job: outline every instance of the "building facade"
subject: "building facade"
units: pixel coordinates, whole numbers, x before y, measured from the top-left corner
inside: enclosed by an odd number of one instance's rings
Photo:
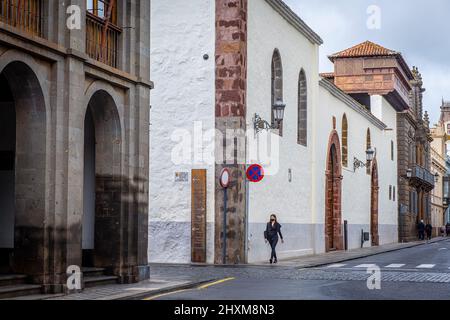
[[[436,192],[442,192],[442,202],[441,206],[436,207],[434,213],[436,216],[435,220],[436,220],[444,225],[450,221],[449,215],[450,193],[450,176],[449,172],[450,164],[448,144],[448,139],[450,132],[450,103],[443,100],[441,107],[441,115],[438,122],[431,130],[433,139],[432,146],[435,155],[432,159],[434,167],[435,158],[439,159],[439,166],[436,166],[435,171],[440,176],[436,178],[437,184],[437,188]],[[442,163],[444,166],[444,170],[438,172],[437,168],[441,169]]]
[[[431,143],[431,172],[435,178],[435,187],[431,193],[431,205],[430,222],[433,227],[433,236],[439,236],[441,227],[445,225],[445,214],[446,208],[444,205],[444,199],[443,195],[444,189],[444,178],[447,174],[446,161],[445,159],[447,150],[446,145],[446,133],[443,126],[439,123],[431,129],[431,133],[433,140]]]
[[[1,124],[0,157],[0,229],[1,273],[24,274],[31,283],[41,285],[43,292],[65,292],[68,266],[83,267],[82,272],[96,268],[120,283],[136,282],[149,276],[147,258],[148,236],[148,158],[149,136],[150,57],[150,6],[148,1],[132,1],[74,0],[65,2],[41,0],[23,1],[12,0],[0,2],[0,118]]]
[[[397,111],[397,121],[396,126],[391,126],[385,130],[396,132],[397,136],[396,141],[392,147],[398,151],[397,161],[398,165],[398,182],[390,186],[392,196],[398,198],[399,204],[398,224],[399,228],[399,241],[411,241],[417,239],[417,223],[421,220],[430,220],[431,204],[430,193],[434,186],[434,177],[430,170],[431,164],[431,152],[430,143],[432,139],[430,133],[428,120],[424,117],[422,103],[424,89],[422,78],[417,68],[410,70],[403,56],[399,53],[368,41],[332,55],[330,59],[335,65],[335,73],[327,76],[333,78],[336,85],[366,107],[373,114],[382,119],[386,118],[385,111],[373,104],[374,97],[381,96]]]
[[[270,249],[264,242],[263,233],[270,214],[277,213],[286,242],[279,247],[280,258],[396,242],[398,238],[398,198],[395,191],[397,184],[397,110],[408,106],[398,106],[396,94],[386,95],[382,92],[372,92],[370,109],[326,77],[320,77],[318,71],[320,37],[280,0],[218,0],[214,1],[196,0],[188,4],[183,1],[152,1],[152,76],[157,84],[152,94],[152,106],[150,187],[149,258],[151,262],[200,263],[242,263],[268,260]],[[246,178],[246,170],[250,164],[262,164],[266,175],[261,183],[251,183]],[[231,185],[225,191],[219,182],[223,169],[228,169],[231,176]],[[280,105],[285,105],[283,120],[278,121],[273,111]],[[370,241],[362,242],[363,233],[369,233]]]
[[[431,219],[431,203],[430,194],[434,187],[434,180],[435,178],[431,172],[431,149],[430,144],[432,140],[429,127],[429,121],[424,117],[422,100],[424,91],[421,74],[415,66],[412,71],[413,77],[409,79],[409,83],[412,89],[409,96],[409,102],[410,108],[404,112],[398,114],[397,120],[398,132],[398,147],[399,157],[398,161],[399,207],[399,242],[405,242],[417,240],[418,236],[417,225],[423,219],[425,223]]]

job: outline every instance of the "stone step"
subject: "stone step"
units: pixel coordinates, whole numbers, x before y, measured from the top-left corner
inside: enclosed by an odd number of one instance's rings
[[[37,295],[41,293],[42,286],[40,285],[34,285],[20,284],[22,285],[18,285],[4,286],[0,287],[0,299],[9,299],[18,297],[23,296],[28,296]]]
[[[9,286],[26,284],[26,279],[28,278],[24,275],[10,274],[0,274],[0,288],[5,286]]]
[[[88,288],[103,285],[113,284],[117,284],[118,282],[118,277],[116,276],[89,276],[83,278],[85,287]]]
[[[86,267],[83,267],[82,270],[83,276],[86,277],[91,277],[104,276],[105,274],[105,268]]]

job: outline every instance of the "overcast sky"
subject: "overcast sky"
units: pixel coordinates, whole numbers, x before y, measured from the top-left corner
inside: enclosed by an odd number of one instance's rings
[[[321,36],[324,42],[320,50],[320,72],[333,71],[333,66],[326,56],[367,40],[372,41],[393,50],[401,52],[410,67],[417,66],[422,74],[424,86],[427,90],[424,95],[424,107],[430,114],[432,124],[438,121],[442,97],[450,101],[450,0],[445,0],[284,0],[288,5],[311,27]],[[380,9],[380,28],[368,28],[367,21],[375,15],[367,13],[369,7],[375,5]]]

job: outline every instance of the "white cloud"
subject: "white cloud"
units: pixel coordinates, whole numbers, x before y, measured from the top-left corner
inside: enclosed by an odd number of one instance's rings
[[[430,115],[432,122],[436,122],[439,116],[441,100],[443,96],[450,101],[450,37],[450,25],[447,21],[450,10],[450,0],[432,0],[426,1],[414,0],[286,0],[284,1],[309,25],[323,38],[324,43],[320,51],[320,72],[332,71],[332,65],[326,57],[331,54],[347,48],[366,40],[370,40],[393,50],[400,51],[410,66],[418,66],[422,73],[427,90],[424,96],[424,104]],[[381,30],[371,30],[367,28],[367,8],[371,5],[378,5],[381,10]]]

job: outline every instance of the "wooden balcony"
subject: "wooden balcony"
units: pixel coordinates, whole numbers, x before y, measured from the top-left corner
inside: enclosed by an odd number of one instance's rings
[[[43,24],[42,5],[41,0],[0,0],[0,22],[7,24],[33,35],[41,37],[43,36],[42,28]]]
[[[115,68],[118,68],[119,44],[119,40],[122,30],[118,27],[112,24],[107,24],[104,19],[87,12],[86,35],[86,52],[91,58]]]
[[[418,165],[413,165],[412,168],[412,175],[410,181],[413,186],[422,188],[423,189],[427,192],[428,192],[434,189],[435,185],[435,176],[428,170]]]

